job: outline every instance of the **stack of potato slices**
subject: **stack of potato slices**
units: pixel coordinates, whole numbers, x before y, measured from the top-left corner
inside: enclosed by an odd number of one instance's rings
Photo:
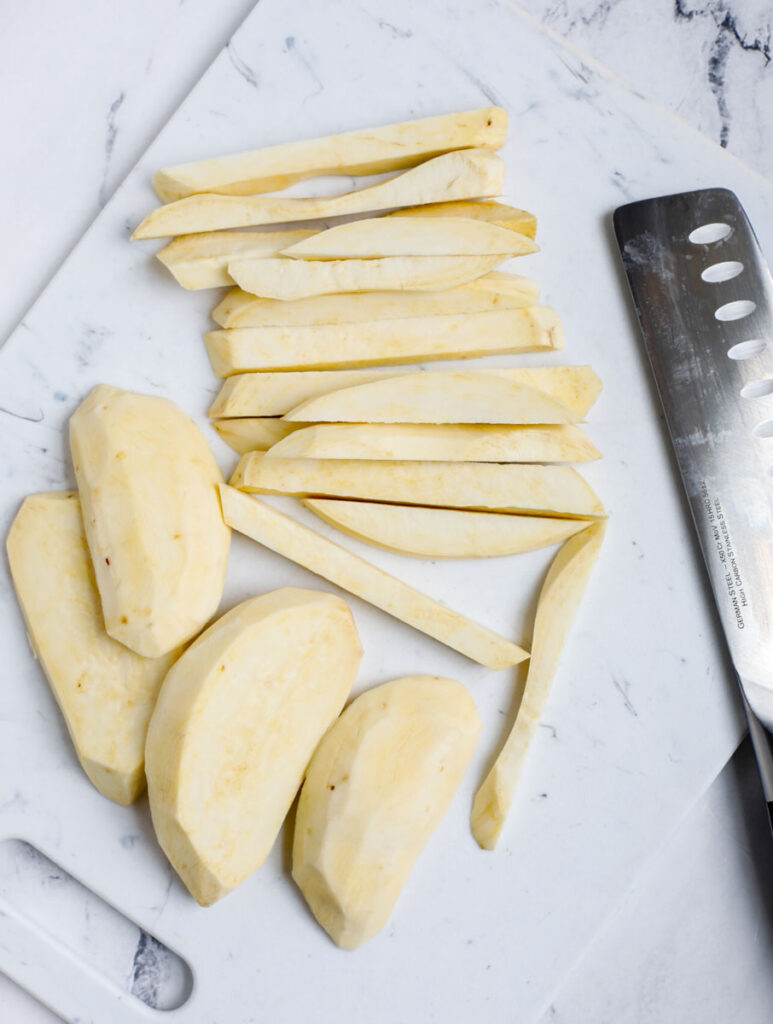
[[[537,253],[535,216],[497,200],[504,188],[504,161],[493,152],[504,144],[508,117],[500,108],[487,108],[301,142],[163,169],[153,181],[163,203],[135,230],[135,239],[173,238],[157,256],[185,289],[231,287],[212,312],[218,327],[204,338],[214,372],[224,382],[209,412],[219,435],[242,456],[230,485],[220,489],[226,523],[361,596],[369,587],[344,559],[350,554],[287,518],[300,533],[287,534],[277,512],[242,493],[297,496],[324,521],[366,542],[418,558],[507,556],[563,542],[541,593],[526,691],[512,734],[475,800],[472,829],[481,845],[491,849],[499,835],[520,767],[544,703],[567,630],[603,537],[605,509],[574,466],[601,456],[580,425],[602,388],[590,366],[496,367],[469,362],[470,369],[418,369],[418,363],[532,353],[553,354],[565,345],[557,312],[540,304],[535,281],[496,269],[507,260]],[[342,195],[296,198],[271,192],[322,175],[384,175],[393,176]]]

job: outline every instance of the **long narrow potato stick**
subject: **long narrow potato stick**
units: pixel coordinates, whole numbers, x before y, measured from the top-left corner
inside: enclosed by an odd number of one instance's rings
[[[307,400],[344,388],[414,372],[412,366],[381,369],[321,370],[245,373],[232,376],[225,380],[209,412],[212,417],[246,417],[283,415]],[[474,372],[503,377],[535,388],[552,396],[574,411],[579,418],[584,418],[601,392],[601,382],[591,367],[580,365],[498,369],[481,369]],[[431,377],[436,371],[427,369],[426,374]]]
[[[589,461],[601,456],[582,429],[572,425],[530,426],[459,424],[369,423],[333,423],[310,425],[278,441],[268,452],[270,457],[464,462],[567,463]]]
[[[197,194],[155,209],[135,230],[133,238],[144,239],[230,228],[322,219],[442,201],[496,196],[501,193],[504,183],[504,162],[485,149],[470,149],[439,156],[383,182],[363,189],[331,197],[293,198],[274,196]]]
[[[322,519],[346,533],[381,547],[416,557],[433,558],[478,558],[503,556],[535,550],[561,542],[588,526],[587,521],[533,516],[397,505],[350,500],[307,498],[303,503]]]
[[[578,518],[591,518],[605,515],[603,506],[586,481],[572,467],[519,464],[459,463],[451,467],[445,462],[401,462],[368,460],[282,459],[253,452],[243,455],[230,482],[240,489],[255,493],[281,494],[302,497],[341,497],[412,505],[522,513],[531,513]]]
[[[288,230],[276,232],[249,231],[243,232],[207,232],[199,234],[185,235],[175,239],[157,254],[157,258],[164,264],[182,286],[191,290],[227,286],[233,283],[226,266],[234,258],[263,258],[278,255],[283,249],[307,238],[315,232],[307,230]]]
[[[159,198],[166,203],[197,193],[206,192],[237,195],[250,195],[283,189],[296,182],[322,175],[359,175],[378,174],[410,167],[446,152],[469,148],[497,149],[505,143],[508,119],[506,112],[499,107],[489,107],[290,143],[164,168],[155,175],[153,183]]]
[[[526,277],[493,271],[463,285],[435,292],[367,292],[313,296],[292,302],[257,297],[236,287],[213,310],[213,319],[222,327],[297,326],[352,323],[426,316],[475,313],[537,305],[539,301],[539,285]]]
[[[575,422],[577,417],[569,407],[543,391],[506,377],[469,371],[438,371],[431,374],[417,372],[353,386],[308,400],[286,414],[285,418],[292,421],[399,424],[563,424]]]
[[[430,598],[349,551],[260,501],[249,497],[228,486],[221,486],[220,493],[225,522],[234,529],[419,630],[486,667],[498,670],[514,665],[528,657],[528,653],[514,643]]]
[[[472,809],[471,822],[473,834],[481,847],[489,850],[494,849],[501,833],[529,745],[537,727],[570,628],[601,545],[606,523],[597,523],[566,541],[554,559],[540,593],[535,622],[532,652],[525,688],[514,726],[492,768],[476,794]]]
[[[249,371],[323,369],[353,366],[384,365],[499,354],[555,351],[564,347],[564,338],[559,316],[546,306],[475,314],[379,321],[365,324],[323,325],[292,328],[237,328],[208,332],[205,339],[214,372],[219,378]]]
[[[288,245],[283,251],[283,255],[294,258],[317,260],[358,259],[374,259],[392,256],[434,256],[487,255],[518,256],[538,252],[537,244],[529,237],[479,219],[458,217],[434,218],[410,218],[367,218],[336,226]]]
[[[258,296],[288,301],[307,298],[318,295],[370,291],[432,291],[455,287],[475,279],[493,268],[508,257],[502,255],[470,256],[397,256],[378,259],[346,259],[325,261],[270,258],[255,260],[236,260],[228,263],[228,273],[241,288]]]
[[[246,418],[213,420],[212,424],[220,436],[232,449],[241,454],[257,450],[266,450],[293,432],[303,428],[304,424],[294,424],[279,418],[252,417]]]
[[[526,211],[494,201],[460,201],[434,203],[419,207],[403,209],[386,214],[385,217],[413,217],[417,216],[440,217],[470,217],[486,221],[527,236],[533,239],[536,235],[537,220],[534,215]]]

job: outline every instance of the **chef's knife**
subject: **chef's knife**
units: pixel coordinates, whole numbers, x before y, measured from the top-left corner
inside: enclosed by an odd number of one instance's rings
[[[737,673],[772,825],[773,818],[773,706],[773,281],[747,216],[734,193],[718,187],[630,203],[615,210],[614,225],[643,338],[652,367],[731,658]]]

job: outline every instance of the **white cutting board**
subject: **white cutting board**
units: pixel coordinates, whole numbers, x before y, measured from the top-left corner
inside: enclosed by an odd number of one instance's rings
[[[742,731],[724,656],[626,297],[611,234],[610,212],[626,200],[719,183],[737,190],[769,254],[773,252],[773,188],[664,110],[649,104],[505,3],[392,0],[387,8],[376,0],[321,2],[263,0],[148,151],[0,354],[0,527],[5,531],[25,493],[73,485],[63,426],[80,399],[99,381],[172,397],[201,422],[216,388],[201,340],[214,294],[183,292],[150,256],[155,246],[129,243],[128,232],[155,203],[149,181],[158,166],[205,155],[495,102],[511,112],[507,199],[538,213],[543,253],[516,266],[543,282],[545,298],[564,315],[568,346],[557,362],[592,363],[607,386],[590,419],[590,432],[607,457],[587,473],[613,514],[602,557],[582,607],[499,850],[481,853],[468,833],[469,802],[506,724],[514,674],[488,672],[362,603],[351,601],[366,651],[357,688],[413,671],[452,675],[468,683],[485,721],[479,753],[451,810],[417,866],[387,930],[355,954],[340,953],[314,923],[288,877],[285,842],[240,890],[209,910],[199,909],[177,880],[154,842],[145,803],[123,810],[100,797],[81,774],[44,679],[30,656],[5,565],[0,575],[2,679],[0,694],[0,836],[26,839],[188,960],[195,979],[192,997],[170,1019],[194,1022],[295,1024],[299,1019],[382,1022],[486,1019],[519,1024],[532,1020],[647,857],[729,757]],[[528,642],[535,589],[549,555],[429,565],[345,541],[351,548],[503,633]],[[85,972],[0,901],[0,967],[68,1020],[120,1023],[156,1016],[135,998]],[[235,541],[224,606],[281,585],[326,586],[316,578],[245,541]],[[235,460],[205,426],[227,473]]]

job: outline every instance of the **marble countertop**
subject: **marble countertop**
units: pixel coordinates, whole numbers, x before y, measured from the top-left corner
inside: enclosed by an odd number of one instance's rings
[[[0,261],[5,286],[0,301],[0,337],[10,332],[102,205],[252,5],[251,0],[223,0],[216,6],[201,0],[138,0],[126,10],[88,0],[66,10],[50,0],[31,9],[18,5],[2,16],[0,79],[5,99],[0,112],[3,137],[14,140],[0,159],[3,186]],[[773,871],[773,861],[750,754],[744,747],[655,858],[557,994],[545,1020],[571,1024],[701,1019],[702,1024],[768,1021],[773,990],[768,967],[773,946],[771,887],[763,884]],[[640,93],[668,107],[761,173],[773,178],[773,136],[759,129],[773,99],[770,4],[758,0],[674,0],[561,0],[523,0],[522,7],[632,83]],[[0,976],[1,1019],[23,1024],[57,1019]]]

